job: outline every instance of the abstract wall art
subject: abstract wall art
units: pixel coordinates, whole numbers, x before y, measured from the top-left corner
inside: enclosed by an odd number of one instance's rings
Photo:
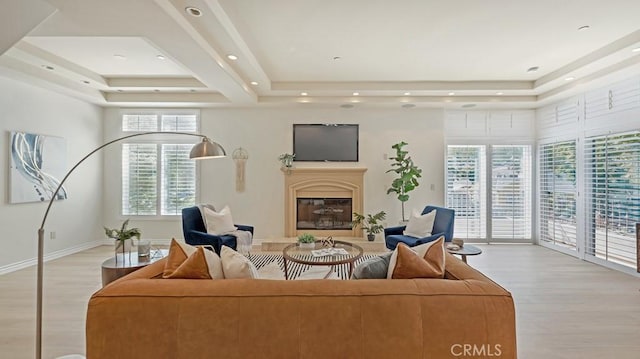
[[[10,149],[10,203],[16,203],[49,201],[56,190],[66,171],[66,139],[58,137],[20,132],[11,132]],[[67,198],[67,190],[63,187],[55,197],[59,200]]]

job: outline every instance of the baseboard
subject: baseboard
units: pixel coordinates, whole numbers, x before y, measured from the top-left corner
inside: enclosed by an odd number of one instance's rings
[[[89,249],[104,245],[103,240],[96,240],[87,242],[67,248],[49,253],[44,255],[44,262],[60,258]],[[0,267],[0,275],[5,274],[29,267],[37,264],[37,258],[30,259],[14,263],[3,266]],[[114,243],[110,242],[107,244],[111,245]]]

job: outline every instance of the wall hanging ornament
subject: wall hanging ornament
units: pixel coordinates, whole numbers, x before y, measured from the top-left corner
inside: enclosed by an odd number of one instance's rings
[[[246,162],[249,157],[247,151],[241,147],[235,149],[232,154],[232,158],[236,165],[236,192],[244,192],[245,186],[245,168]]]

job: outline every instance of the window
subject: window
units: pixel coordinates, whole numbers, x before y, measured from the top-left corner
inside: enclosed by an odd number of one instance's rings
[[[640,221],[640,132],[635,131],[626,133],[587,138],[585,143],[586,201],[587,229],[585,254],[611,262],[634,268],[637,260],[635,232],[635,223]]]
[[[539,152],[539,239],[544,242],[575,250],[577,234],[576,205],[576,140],[567,141],[540,145]]]
[[[122,145],[122,215],[154,216],[161,215],[179,215],[182,208],[195,205],[196,200],[196,174],[195,161],[189,159],[189,153],[192,147],[193,139],[178,135],[171,137],[164,136],[156,140],[151,136],[137,137]],[[195,133],[197,129],[197,116],[193,114],[168,115],[164,114],[124,114],[122,120],[122,132],[141,132],[152,131],[175,132],[190,132]],[[141,141],[148,138],[152,139],[145,142]]]
[[[531,240],[531,147],[527,145],[448,145],[447,150],[447,186],[446,205],[456,211],[456,220],[454,228],[454,236],[459,238],[510,241],[515,240]]]

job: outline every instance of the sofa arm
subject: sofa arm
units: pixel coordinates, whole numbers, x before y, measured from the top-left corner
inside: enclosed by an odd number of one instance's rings
[[[403,231],[405,230],[406,226],[398,226],[394,227],[384,228],[384,236],[386,237],[392,235],[403,235]]]
[[[254,228],[253,226],[237,224],[233,224],[239,229],[237,230],[248,231],[252,233],[252,236],[254,232]]]

